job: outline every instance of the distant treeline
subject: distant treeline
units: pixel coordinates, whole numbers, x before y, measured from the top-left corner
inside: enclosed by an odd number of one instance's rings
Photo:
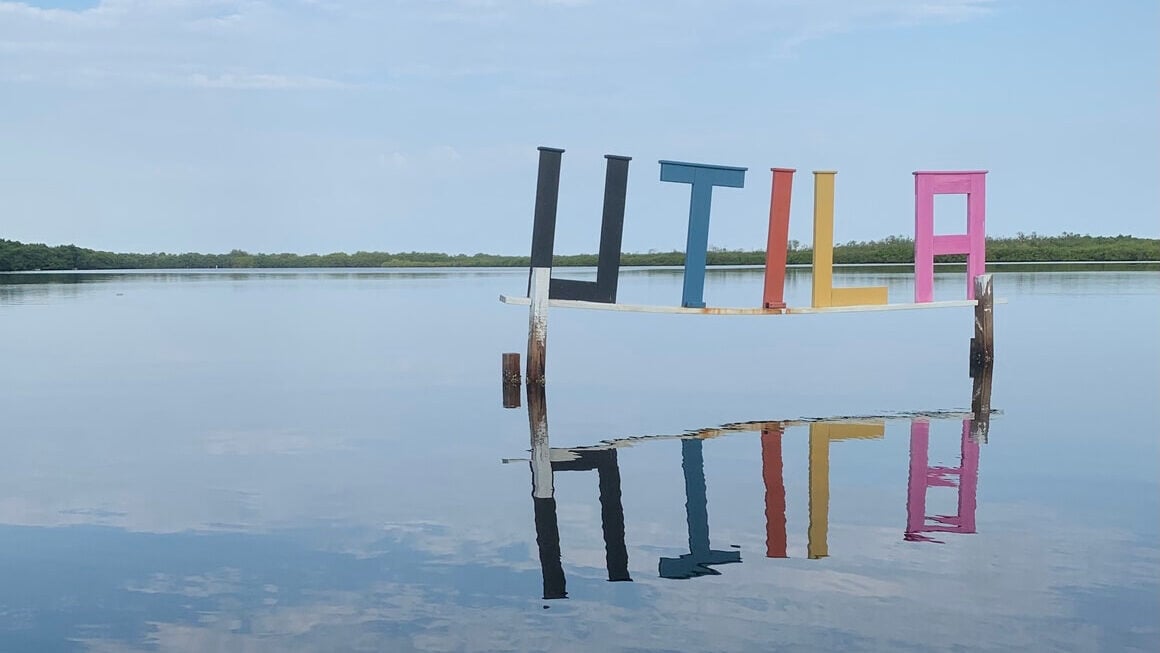
[[[0,271],[224,268],[409,267],[520,267],[529,265],[528,256],[508,256],[479,253],[470,255],[416,252],[369,252],[318,254],[256,254],[235,250],[225,254],[113,253],[67,245],[51,247],[43,244],[28,244],[0,239]],[[1057,236],[1019,233],[1016,237],[987,238],[987,258],[988,262],[1107,261],[1160,261],[1160,239],[1125,236],[1090,236],[1067,233]],[[841,264],[913,264],[914,240],[902,237],[890,237],[879,241],[850,242],[834,247],[834,262]],[[765,251],[711,249],[707,261],[712,265],[758,265],[764,263]],[[625,253],[621,262],[624,266],[678,266],[684,264],[684,252],[652,252],[646,253]],[[554,266],[594,266],[598,262],[595,254],[555,255]],[[810,264],[813,251],[792,240],[788,252],[788,264]],[[936,257],[939,262],[963,262],[962,254]]]

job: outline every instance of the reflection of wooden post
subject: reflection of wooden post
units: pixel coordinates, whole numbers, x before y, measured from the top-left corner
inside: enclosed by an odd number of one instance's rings
[[[971,341],[971,376],[975,377],[985,369],[989,371],[993,363],[994,357],[993,326],[993,289],[992,276],[988,274],[982,274],[974,278],[974,293],[977,303],[975,307],[974,336]]]
[[[765,488],[765,511],[767,535],[767,557],[776,558],[787,558],[786,493],[783,474],[782,440],[783,430],[779,426],[762,430],[761,439],[763,477]]]
[[[554,494],[553,474],[550,459],[550,446],[548,436],[545,388],[541,385],[528,385],[527,397],[532,455],[531,460],[534,512],[538,548],[543,578],[543,599],[567,598],[566,582],[562,564]]]
[[[526,381],[528,385],[543,385],[545,377],[547,315],[551,268],[547,267],[532,268],[530,288],[530,301]]]
[[[977,443],[984,443],[988,442],[989,424],[989,419],[991,411],[991,391],[992,369],[988,367],[975,374],[973,380],[972,403],[971,410],[973,414],[971,434],[972,440]]]
[[[533,497],[538,498],[553,498],[554,490],[547,422],[545,388],[541,385],[535,386],[529,385],[527,389],[527,398],[532,452],[531,461],[533,484]]]
[[[520,368],[520,353],[502,353],[502,380],[503,408],[520,408],[520,388],[522,379]]]

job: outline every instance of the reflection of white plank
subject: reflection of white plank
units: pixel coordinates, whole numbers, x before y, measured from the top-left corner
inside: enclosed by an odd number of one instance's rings
[[[972,307],[976,305],[976,300],[957,300],[916,303],[903,303],[879,305],[863,305],[819,308],[803,307],[792,307],[785,309],[768,309],[753,307],[720,307],[690,308],[678,306],[625,304],[615,304],[574,300],[553,299],[548,302],[550,307],[646,313],[690,314],[713,315],[769,315],[888,311],[964,307]],[[530,302],[529,298],[516,296],[500,295],[500,301],[505,304],[527,306]],[[994,303],[1003,304],[1008,303],[1005,299],[996,299]]]
[[[666,434],[634,436],[605,440],[593,445],[564,448],[551,448],[548,456],[551,462],[570,461],[578,458],[579,452],[631,447],[637,444],[667,440],[708,439],[748,432],[761,432],[765,430],[785,430],[791,427],[804,426],[817,423],[838,425],[851,423],[884,422],[902,420],[969,420],[977,418],[974,412],[954,410],[896,412],[878,415],[837,416],[829,417],[804,417],[775,421],[755,421],[731,423],[717,427],[700,429],[678,434]],[[502,458],[503,463],[527,462],[528,458]],[[1002,416],[1001,410],[991,409],[987,415],[996,418]]]

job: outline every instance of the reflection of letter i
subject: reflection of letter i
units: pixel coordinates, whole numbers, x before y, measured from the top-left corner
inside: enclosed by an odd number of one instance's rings
[[[783,431],[780,426],[762,430],[761,440],[763,476],[765,487],[765,506],[767,550],[766,556],[773,558],[787,558],[786,494],[783,473],[782,442]]]

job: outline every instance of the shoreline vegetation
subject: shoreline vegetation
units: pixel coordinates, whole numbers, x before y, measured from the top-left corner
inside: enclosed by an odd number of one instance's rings
[[[529,265],[529,256],[483,254],[449,254],[429,252],[368,252],[317,254],[263,254],[234,250],[226,254],[114,253],[83,248],[72,245],[49,246],[0,239],[0,272],[94,270],[298,268],[501,267],[525,267]],[[1129,236],[1094,236],[1066,233],[1056,236],[1020,233],[1014,237],[987,238],[987,263],[1013,263],[1160,262],[1160,239]],[[895,236],[875,241],[848,242],[834,247],[834,264],[904,265],[913,263],[913,239]],[[708,253],[708,265],[764,265],[764,250],[729,250],[712,247]],[[679,266],[684,264],[684,253],[651,251],[646,253],[623,253],[621,266]],[[597,264],[596,254],[555,255],[553,267],[591,267]],[[811,264],[812,249],[792,240],[789,245],[787,263],[791,265]],[[966,261],[963,255],[936,256],[936,263],[956,263]]]

